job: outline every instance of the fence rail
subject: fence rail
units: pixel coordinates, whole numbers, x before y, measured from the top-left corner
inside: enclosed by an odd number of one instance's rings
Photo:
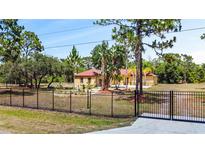
[[[123,93],[117,93],[113,92],[108,94],[93,94],[92,91],[88,91],[82,94],[75,93],[74,91],[68,91],[61,92],[55,89],[51,90],[29,89],[19,89],[11,88],[9,89],[0,89],[0,105],[12,106],[19,107],[48,110],[56,111],[77,113],[91,115],[96,115],[114,117],[132,117],[136,115],[135,110],[136,103],[135,101],[135,92]]]
[[[139,98],[141,98],[139,102],[139,117],[156,118],[174,120],[181,121],[200,122],[204,123],[205,121],[205,92],[184,91],[157,91],[153,92],[144,92],[144,94]]]
[[[81,94],[71,91],[66,90],[62,92],[58,90],[46,90],[34,89],[36,90],[28,89],[20,89],[10,88],[8,89],[0,89],[0,105],[12,106],[30,108],[48,110],[66,112],[70,112],[91,115],[96,115],[114,117],[134,117],[134,116],[150,118],[157,118],[171,120],[187,121],[200,122],[205,122],[205,92],[183,91],[145,91],[141,96],[134,91],[128,93],[122,92],[120,93],[114,92],[107,94],[95,94],[90,91]]]

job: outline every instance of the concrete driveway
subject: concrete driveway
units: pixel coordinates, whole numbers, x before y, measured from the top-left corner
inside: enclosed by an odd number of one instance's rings
[[[205,134],[205,124],[198,123],[184,122],[174,121],[166,120],[150,119],[142,118],[138,118],[133,124],[132,126],[125,127],[112,129],[108,130],[101,131],[95,132],[90,133],[92,134]]]

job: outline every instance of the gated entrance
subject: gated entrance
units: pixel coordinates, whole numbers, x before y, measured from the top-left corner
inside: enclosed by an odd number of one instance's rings
[[[142,96],[138,99],[139,101],[137,111],[139,117],[152,118],[162,119],[173,120],[182,121],[201,122],[205,122],[205,92],[192,92],[172,91],[156,91],[152,92],[144,92]]]

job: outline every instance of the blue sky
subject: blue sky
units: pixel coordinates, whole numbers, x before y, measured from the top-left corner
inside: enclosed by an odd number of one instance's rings
[[[112,28],[111,26],[107,27],[98,26],[93,24],[94,20],[58,20],[60,19],[54,20],[27,20],[19,20],[19,24],[24,25],[26,30],[32,31],[36,33],[39,37],[43,44],[45,48],[47,47],[63,45],[68,44],[73,44],[85,42],[90,42],[94,41],[107,40],[111,39]],[[176,36],[178,41],[175,43],[173,48],[165,50],[164,53],[170,52],[181,53],[185,53],[193,56],[195,63],[205,63],[205,40],[200,40],[200,35],[205,32],[205,28],[204,30],[199,30],[186,32],[174,33],[165,35],[169,38]],[[55,57],[63,58],[67,57],[72,47],[63,47],[60,48],[45,49],[44,53],[48,55],[57,56]],[[199,27],[205,27],[205,20],[190,20],[182,20],[182,28],[187,29]],[[76,46],[81,56],[87,56],[96,44],[88,44],[86,45],[82,45]],[[143,56],[143,58],[147,59],[151,58],[155,58],[156,56],[153,50],[148,48]],[[42,34],[58,31],[62,31],[70,29],[82,28],[80,27],[90,27],[84,29],[59,33],[48,35],[44,35]],[[152,38],[146,40],[150,41]]]

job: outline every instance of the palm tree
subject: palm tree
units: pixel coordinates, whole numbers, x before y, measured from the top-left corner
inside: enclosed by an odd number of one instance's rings
[[[102,79],[102,90],[108,90],[110,82],[110,81],[113,77],[114,74],[118,74],[120,73],[120,69],[125,65],[125,50],[123,50],[122,46],[118,46],[116,45],[109,48],[108,42],[103,41],[102,44],[98,45],[93,49],[91,53],[92,57],[92,61],[94,66],[99,69],[101,69]]]
[[[108,45],[108,42],[103,41],[102,44],[95,46],[95,47],[92,51],[91,53],[92,57],[92,61],[94,66],[99,69],[101,69],[102,79],[102,90],[108,90],[110,82],[111,74],[112,74],[110,70],[111,69],[109,65],[111,54],[111,52]]]

